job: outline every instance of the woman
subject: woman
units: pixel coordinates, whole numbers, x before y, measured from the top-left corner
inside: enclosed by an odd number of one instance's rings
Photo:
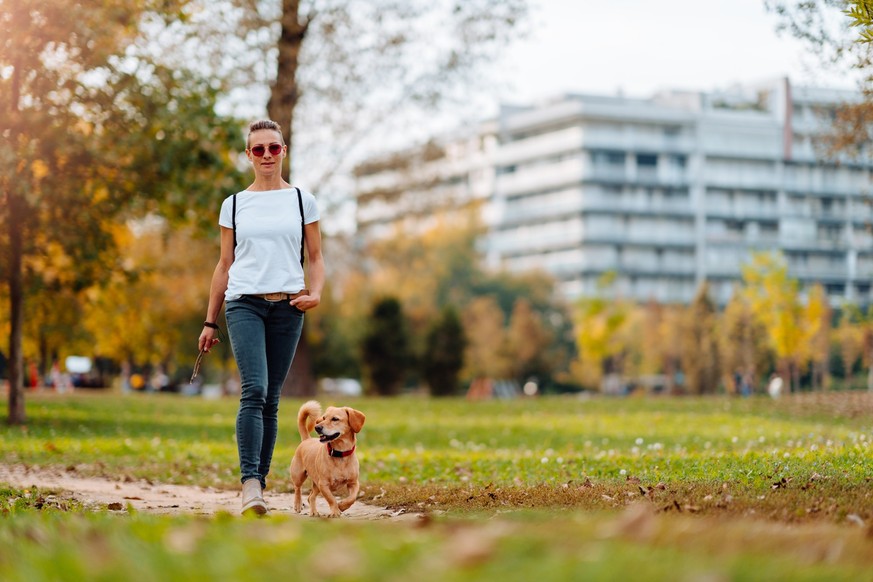
[[[217,320],[223,301],[231,344],[241,379],[241,393],[236,428],[242,487],[242,512],[267,513],[263,495],[276,439],[280,391],[290,367],[302,329],[304,312],[318,306],[325,279],[319,227],[319,210],[312,194],[292,187],[281,176],[282,163],[288,152],[279,125],[270,120],[252,122],[247,138],[246,154],[254,170],[254,181],[247,189],[224,200],[219,219],[221,238],[220,258],[212,276],[206,320],[198,341],[200,350],[207,351],[217,343]],[[303,247],[308,255],[309,289],[304,286]]]

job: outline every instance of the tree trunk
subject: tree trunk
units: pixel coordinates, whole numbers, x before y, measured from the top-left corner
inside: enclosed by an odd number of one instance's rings
[[[24,201],[12,192],[8,192],[8,226],[10,239],[8,284],[10,295],[9,377],[9,399],[8,422],[13,425],[24,424],[26,420],[24,400],[24,373],[22,343],[24,302],[22,261],[23,245],[23,227],[19,214]]]
[[[873,392],[873,364],[872,364],[868,367],[867,382],[867,390]],[[873,361],[873,359],[870,360]]]
[[[22,343],[24,302],[22,261],[24,232],[23,215],[25,200],[14,191],[15,186],[14,177],[7,177],[8,190],[6,194],[7,210],[7,225],[9,234],[8,283],[10,298],[9,376],[9,401],[8,420],[9,424],[24,424],[26,420],[24,401],[24,386],[23,381],[24,373]],[[20,59],[13,64],[9,109],[13,119],[17,118],[19,107],[21,79]],[[16,145],[17,134],[14,130],[10,143]]]
[[[800,391],[800,373],[799,366],[796,362],[792,362],[790,367],[791,371],[791,377],[790,392],[795,393]]]
[[[314,397],[318,389],[313,369],[310,345],[305,340],[305,328],[300,339],[290,371],[286,378],[282,388],[282,392],[283,396],[299,397]]]
[[[271,92],[267,107],[269,117],[278,123],[284,132],[289,153],[287,166],[283,168],[283,177],[290,181],[290,169],[293,150],[293,123],[294,113],[299,97],[296,75],[298,69],[300,52],[309,22],[301,23],[299,15],[299,0],[282,0],[281,34],[278,43],[278,59],[276,80],[271,88]]]
[[[283,169],[283,177],[291,183],[290,173],[291,161],[293,154],[293,125],[294,113],[299,97],[296,75],[298,67],[300,50],[306,34],[308,22],[301,23],[299,12],[299,0],[282,0],[283,10],[281,21],[281,31],[278,43],[278,61],[276,81],[271,88],[271,94],[267,107],[270,118],[279,124],[284,133],[289,153],[287,165]],[[311,352],[307,339],[305,324],[290,371],[283,387],[283,393],[293,396],[310,396],[316,393],[316,385],[312,363]]]

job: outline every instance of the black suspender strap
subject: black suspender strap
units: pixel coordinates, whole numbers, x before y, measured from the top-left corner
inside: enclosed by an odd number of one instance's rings
[[[299,208],[301,220],[301,231],[300,254],[300,259],[301,267],[304,263],[304,254],[305,232],[305,222],[302,198],[301,189],[294,187],[297,192]]]
[[[299,188],[295,187],[297,193],[301,222],[300,262],[302,266],[304,263],[304,253],[305,231],[305,219],[301,192]],[[236,224],[236,193],[232,197],[232,223],[234,239],[234,249],[237,245]]]
[[[232,222],[233,229],[234,245],[234,249],[237,245],[236,224],[235,216],[236,218],[236,199],[237,195],[235,194],[233,195],[233,199]]]

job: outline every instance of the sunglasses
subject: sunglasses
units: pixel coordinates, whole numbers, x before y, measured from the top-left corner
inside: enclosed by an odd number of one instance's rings
[[[283,146],[277,143],[273,143],[268,146],[258,145],[251,147],[249,151],[256,157],[262,157],[268,149],[271,155],[276,156],[280,154],[283,150]]]

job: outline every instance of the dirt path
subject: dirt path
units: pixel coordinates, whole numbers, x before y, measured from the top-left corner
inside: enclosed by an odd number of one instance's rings
[[[36,487],[42,490],[51,490],[62,492],[61,497],[78,501],[91,508],[125,510],[129,503],[136,511],[162,514],[180,514],[213,515],[219,512],[238,514],[240,505],[240,491],[229,491],[191,486],[153,483],[80,476],[73,470],[37,468],[18,465],[0,465],[0,482],[20,488]],[[342,514],[344,518],[363,520],[393,519],[413,519],[415,515],[394,512],[384,508],[364,504],[359,501]],[[272,514],[285,514],[303,518],[309,518],[307,507],[301,515],[292,510],[293,494],[266,491],[265,499]],[[321,514],[327,515],[328,506],[320,496],[316,505]]]

